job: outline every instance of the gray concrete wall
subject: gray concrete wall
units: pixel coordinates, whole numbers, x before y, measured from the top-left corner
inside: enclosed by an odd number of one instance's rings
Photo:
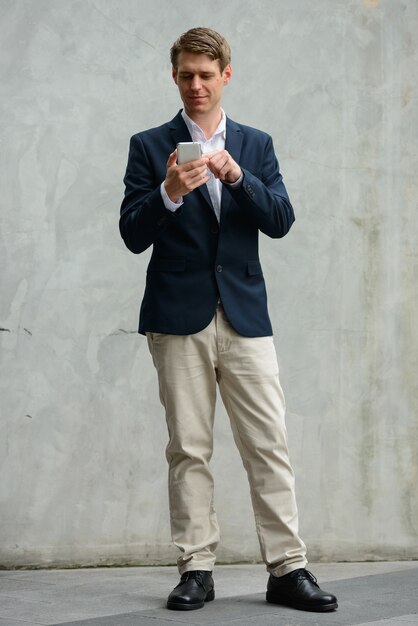
[[[135,334],[148,252],[136,258],[125,249],[117,231],[129,137],[137,131],[167,121],[181,106],[170,76],[168,49],[178,33],[198,24],[220,29],[232,44],[234,77],[227,89],[224,105],[230,117],[271,132],[298,219],[284,241],[262,240],[262,252],[284,388],[287,396],[290,448],[296,475],[302,534],[314,559],[418,558],[417,283],[417,129],[418,5],[416,0],[264,0],[232,0],[198,3],[191,0],[0,0],[1,28],[1,266],[0,339],[1,343],[0,564],[172,563],[177,554],[170,545],[166,488],[165,423],[145,339]],[[223,408],[218,406],[214,463],[216,499],[222,530],[219,560],[238,561],[259,558],[246,481]]]

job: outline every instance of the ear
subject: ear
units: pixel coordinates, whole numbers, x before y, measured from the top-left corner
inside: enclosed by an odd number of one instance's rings
[[[230,65],[228,64],[225,68],[222,75],[223,79],[224,85],[227,85],[229,82],[232,76],[232,69]]]
[[[172,77],[176,85],[178,84],[177,81],[177,68],[173,66],[172,67]]]

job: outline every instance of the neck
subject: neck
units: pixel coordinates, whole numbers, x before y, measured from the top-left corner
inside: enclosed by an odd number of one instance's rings
[[[194,112],[191,113],[185,109],[188,116],[201,128],[205,135],[206,139],[209,139],[213,135],[219,124],[222,118],[221,108],[211,112],[207,112],[200,115]]]

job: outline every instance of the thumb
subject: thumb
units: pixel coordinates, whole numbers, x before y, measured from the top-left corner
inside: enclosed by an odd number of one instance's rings
[[[176,164],[177,156],[177,149],[175,149],[174,152],[171,153],[168,158],[167,164],[167,168],[171,167]]]

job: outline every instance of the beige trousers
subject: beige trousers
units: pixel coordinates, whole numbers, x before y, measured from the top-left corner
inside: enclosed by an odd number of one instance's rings
[[[201,332],[191,335],[169,335],[154,333],[147,333],[149,347],[158,375],[161,402],[165,408],[169,437],[166,454],[169,465],[169,496],[172,539],[181,551],[178,563],[180,574],[192,570],[214,570],[215,550],[219,540],[219,530],[213,502],[213,480],[209,464],[213,449],[213,429],[217,383],[231,423],[233,435],[248,476],[257,532],[263,559],[270,573],[280,576],[306,565],[306,548],[298,534],[298,517],[294,489],[294,475],[289,461],[285,420],[285,401],[279,381],[278,365],[272,337],[247,338],[234,332],[220,305],[212,322]]]

